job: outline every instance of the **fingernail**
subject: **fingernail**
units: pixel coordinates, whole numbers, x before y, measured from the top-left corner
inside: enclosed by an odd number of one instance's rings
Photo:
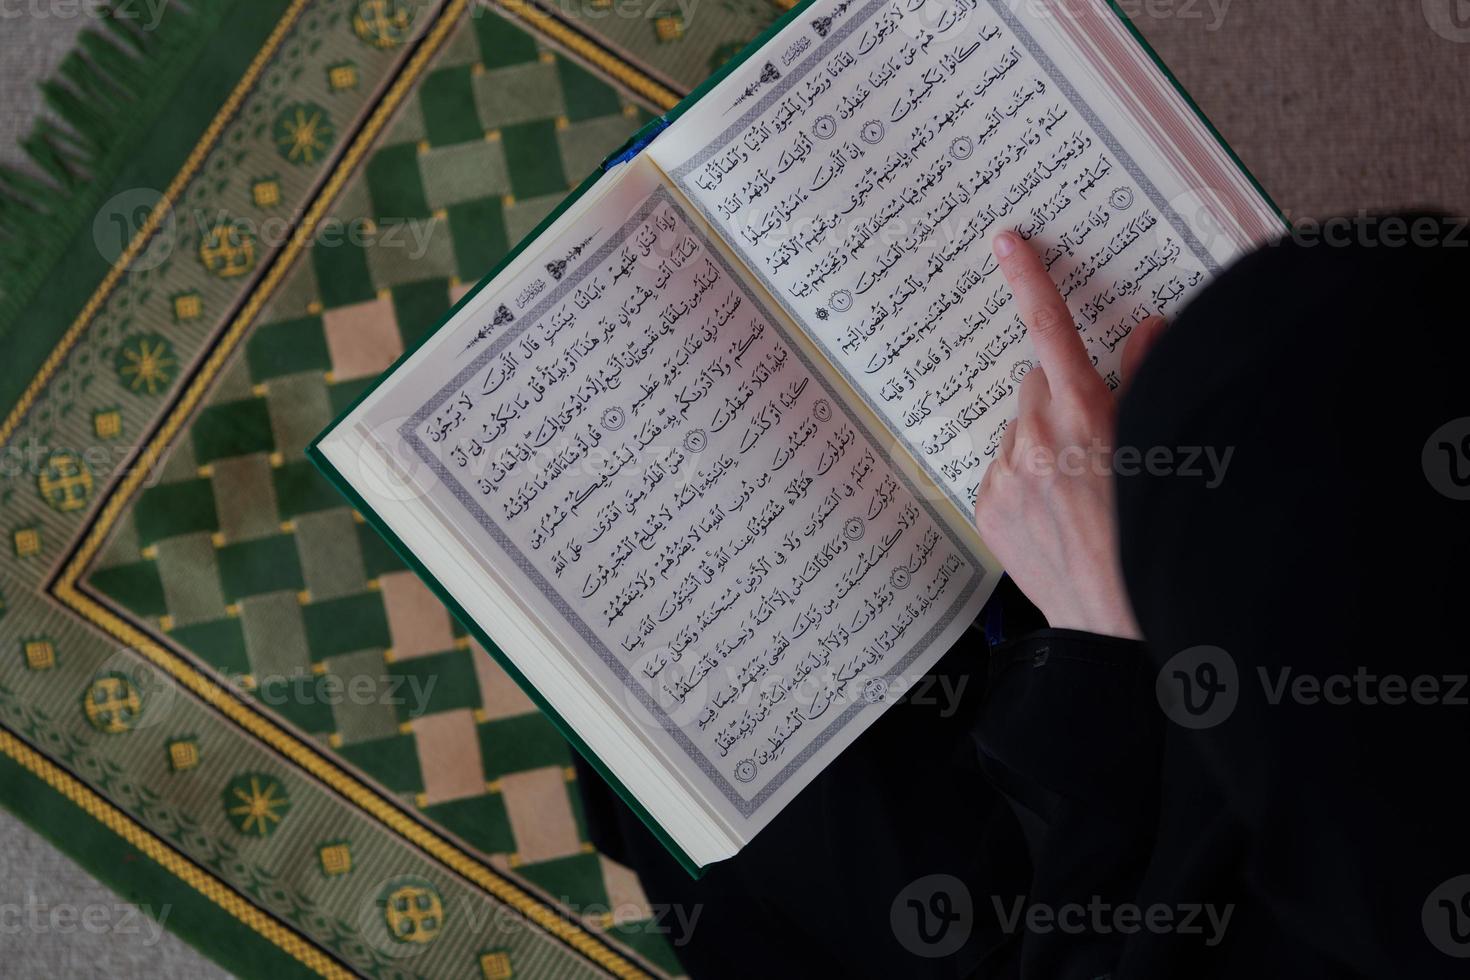
[[[1008,258],[1015,250],[1018,244],[1017,236],[1013,232],[1005,231],[996,235],[993,241],[993,251],[998,258]]]

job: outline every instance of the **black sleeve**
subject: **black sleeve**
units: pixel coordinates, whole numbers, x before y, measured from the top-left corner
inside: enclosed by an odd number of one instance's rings
[[[1086,928],[1089,907],[1131,900],[1149,856],[1157,823],[1163,733],[1148,655],[1143,644],[1074,631],[1045,629],[995,649],[991,656],[989,691],[973,734],[986,775],[1007,799],[1024,832],[1034,874],[1028,895],[993,895],[984,915],[994,915],[1010,938],[1011,958],[1021,977],[1092,978],[1109,973],[1118,958],[1118,937]]]

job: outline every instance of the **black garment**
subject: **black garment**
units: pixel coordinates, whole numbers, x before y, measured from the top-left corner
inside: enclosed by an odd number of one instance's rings
[[[1170,724],[1161,784],[1167,802],[1181,785],[1219,801],[1217,818],[1197,830],[1165,818],[1139,895],[1183,895],[1218,884],[1239,896],[1239,910],[1215,962],[1227,973],[1307,976],[1433,977],[1470,975],[1470,963],[1436,947],[1463,935],[1457,953],[1469,955],[1470,915],[1463,884],[1451,908],[1424,904],[1442,882],[1470,872],[1470,819],[1464,760],[1470,741],[1465,623],[1470,547],[1470,503],[1444,495],[1448,463],[1435,430],[1470,415],[1470,340],[1463,289],[1470,284],[1470,237],[1460,222],[1433,223],[1421,244],[1404,243],[1404,228],[1426,227],[1412,216],[1355,224],[1340,247],[1342,224],[1316,244],[1286,243],[1249,256],[1210,285],[1163,338],[1122,405],[1119,442],[1139,446],[1235,446],[1227,477],[1213,490],[1199,480],[1145,475],[1119,481],[1120,534],[1127,587],[1155,665],[1200,643],[1222,648],[1238,668],[1238,705],[1225,721],[1196,731]],[[1354,677],[1346,704],[1276,695],[1284,669],[1343,688],[1328,678]],[[1156,975],[1178,960],[1165,943],[1139,941],[1123,949],[1119,975]],[[1428,680],[1438,688],[1433,705],[1380,703],[1404,695],[1383,680],[1358,685],[1358,674]],[[1180,870],[1190,855],[1231,856],[1215,870]],[[1450,450],[1470,467],[1470,443],[1457,436]]]
[[[652,901],[700,908],[690,940],[676,949],[695,980],[725,976],[1079,977],[1426,977],[1467,975],[1470,931],[1470,884],[1470,813],[1462,799],[1470,737],[1466,645],[1456,628],[1466,612],[1470,505],[1434,489],[1470,473],[1470,439],[1426,440],[1445,423],[1470,415],[1465,304],[1450,295],[1470,282],[1470,242],[1447,221],[1424,248],[1376,221],[1352,227],[1349,245],[1282,243],[1247,257],[1213,283],[1177,318],[1122,403],[1119,445],[1170,450],[1173,471],[1119,475],[1119,516],[1125,578],[1147,645],[1047,629],[986,654],[980,636],[950,652],[935,672],[967,689],[949,718],[930,703],[895,706],[737,857],[692,882],[588,772],[582,780],[598,845],[638,869]],[[949,956],[927,957],[906,923],[908,888],[934,874],[948,875],[948,904],[920,901],[912,913],[969,908],[965,945]],[[1193,446],[1232,451],[1223,473],[1182,471]],[[1435,704],[1383,703],[1433,679]],[[1290,685],[1304,674],[1342,704]],[[1022,599],[1004,598],[1013,624]]]
[[[985,693],[985,638],[974,628],[934,668],[798,796],[737,857],[710,867],[699,881],[692,880],[588,765],[578,760],[580,786],[593,842],[605,853],[637,870],[656,913],[653,928],[663,931],[691,977],[799,978],[872,976],[954,978],[970,976],[1008,940],[995,927],[970,929],[964,947],[943,958],[916,958],[890,923],[893,903],[910,883],[934,874],[959,882],[978,900],[991,882],[1006,882],[1010,894],[1023,895],[1029,875],[1025,846],[1013,815],[982,772],[971,736]],[[1002,587],[1019,609],[1026,605],[1008,582]]]

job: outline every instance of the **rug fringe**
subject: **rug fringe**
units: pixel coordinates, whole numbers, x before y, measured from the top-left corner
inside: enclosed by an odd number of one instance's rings
[[[53,77],[40,85],[44,101],[56,118],[39,120],[20,145],[32,166],[29,172],[0,165],[0,337],[14,321],[15,302],[39,281],[98,203],[94,200],[127,157],[119,150],[139,128],[138,105],[169,70],[171,60],[203,45],[212,24],[233,0],[110,0],[96,10],[96,23],[83,30],[74,49],[60,64]]]

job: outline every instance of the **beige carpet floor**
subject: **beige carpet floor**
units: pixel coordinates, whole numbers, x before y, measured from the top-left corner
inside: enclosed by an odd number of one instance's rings
[[[1470,215],[1470,3],[1453,0],[1119,0],[1157,51],[1290,218],[1433,204],[1459,215]]]

